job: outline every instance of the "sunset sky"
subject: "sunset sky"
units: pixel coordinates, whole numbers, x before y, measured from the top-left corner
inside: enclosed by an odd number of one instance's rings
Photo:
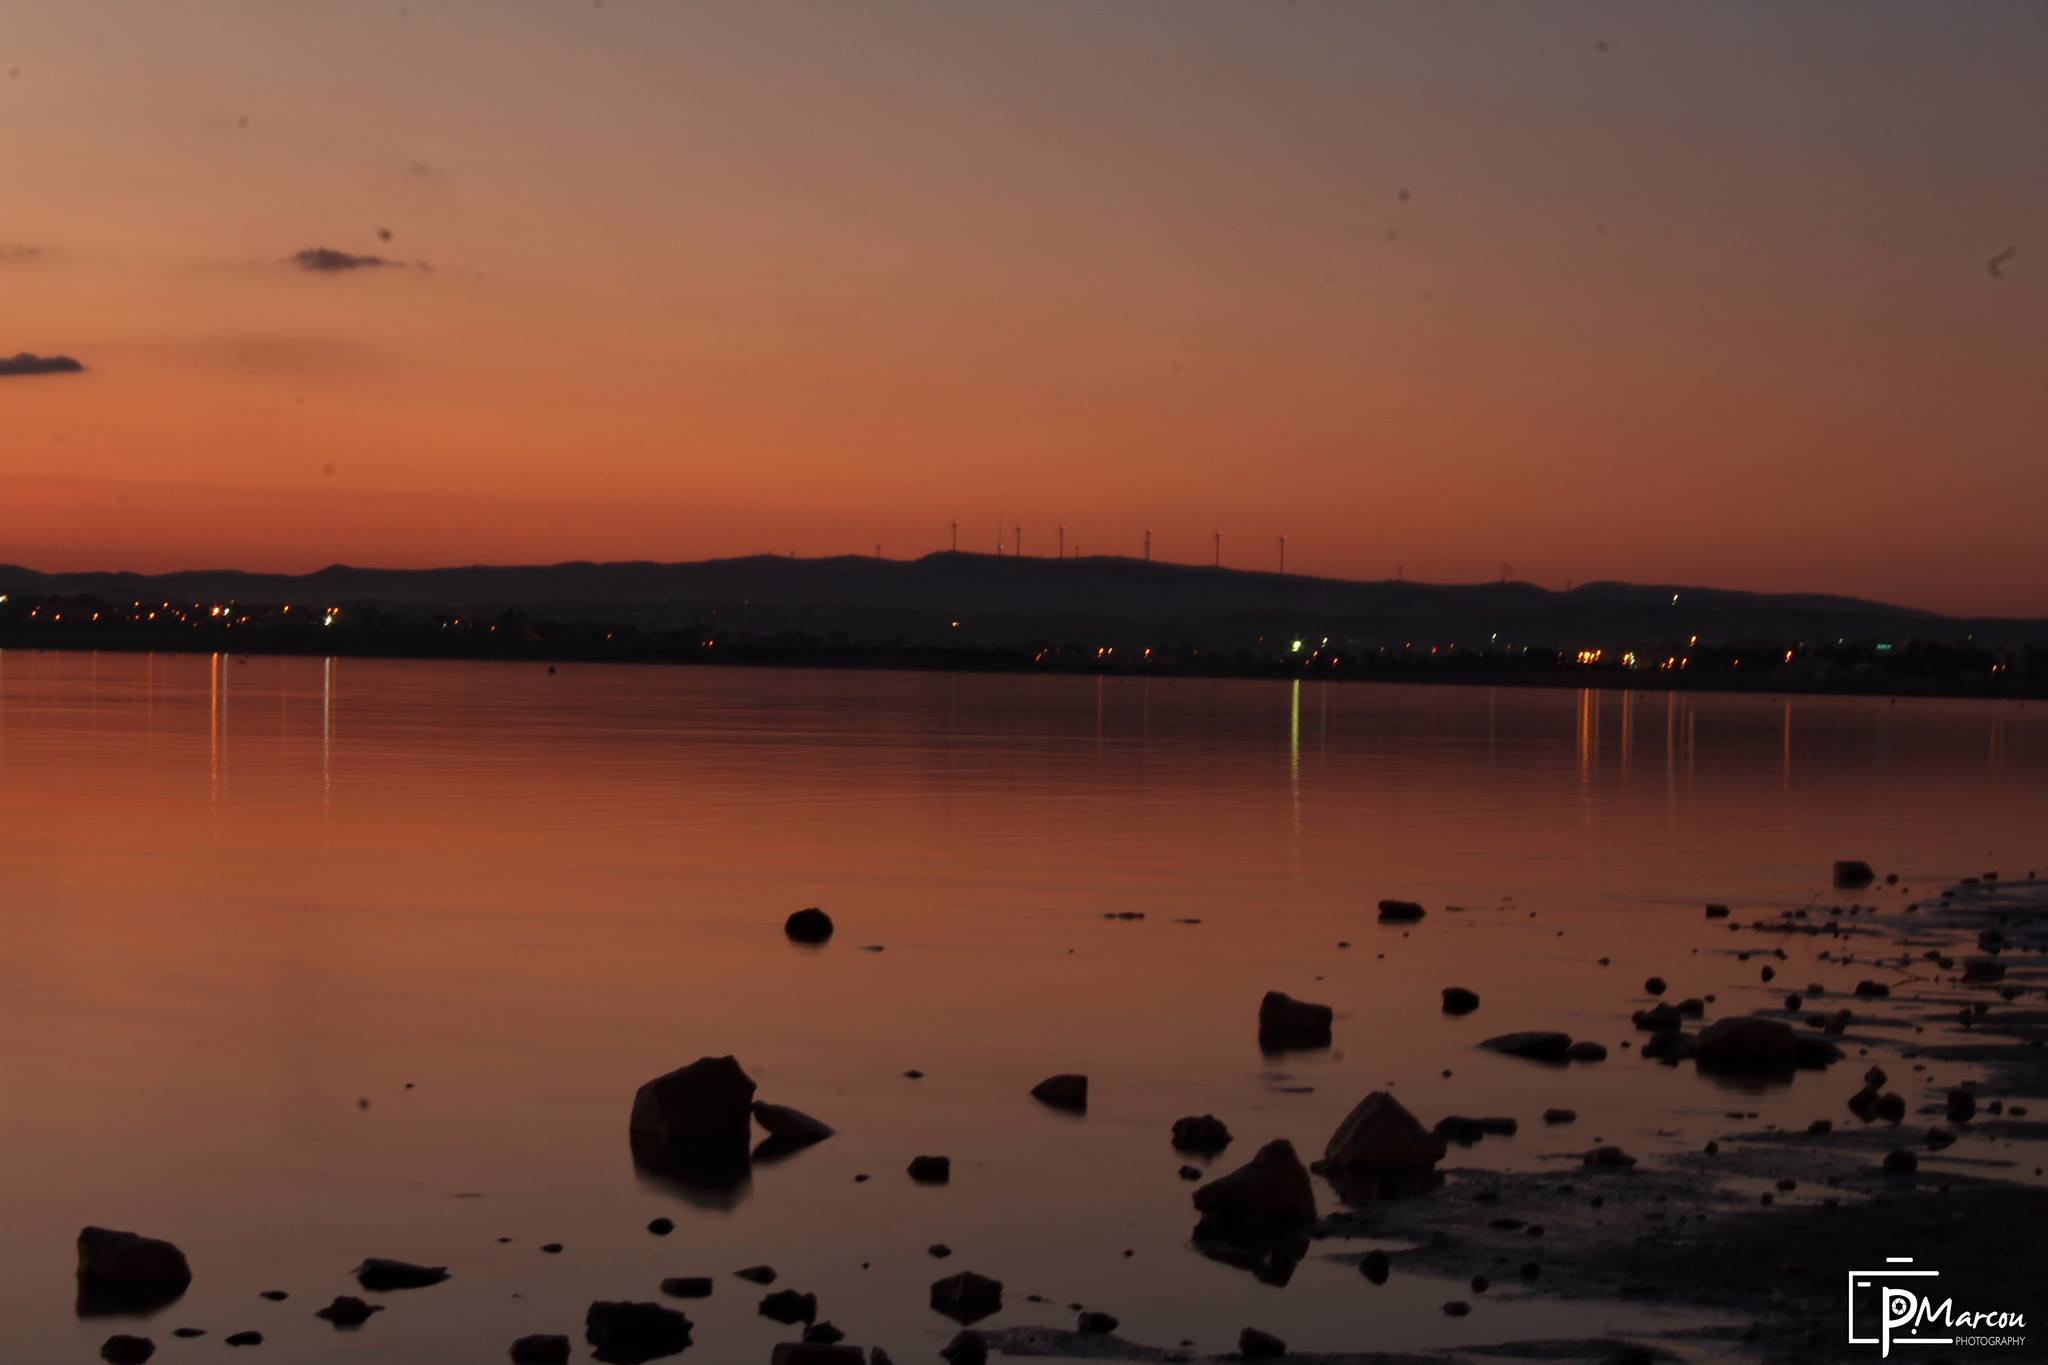
[[[0,375],[0,561],[51,569],[390,565],[942,550],[954,518],[968,549],[1021,522],[1026,553],[1050,553],[1059,522],[1082,551],[1184,559],[1270,567],[1284,531],[1290,570],[1358,577],[1672,581],[1849,592],[1955,611],[2048,613],[2048,116],[2048,6],[2033,0],[1709,4],[1149,0],[0,0],[0,355],[75,356],[84,372]],[[309,270],[293,258],[315,247],[388,262]]]

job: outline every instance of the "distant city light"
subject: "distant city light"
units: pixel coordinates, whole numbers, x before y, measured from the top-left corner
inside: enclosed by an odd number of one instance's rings
[[[1297,653],[1302,649],[1303,641],[1299,639],[1292,640],[1291,651]]]

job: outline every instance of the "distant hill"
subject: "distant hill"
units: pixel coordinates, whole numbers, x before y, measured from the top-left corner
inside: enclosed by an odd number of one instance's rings
[[[1561,648],[1678,649],[1695,637],[1731,646],[1844,640],[1940,643],[1993,640],[2017,645],[2048,641],[2048,620],[1962,619],[1847,597],[1748,593],[1673,584],[1589,583],[1562,593],[1521,582],[1451,585],[1398,581],[1365,582],[1099,557],[1062,560],[940,552],[917,560],[762,556],[683,563],[623,562],[408,570],[333,566],[300,576],[218,571],[50,574],[0,565],[0,592],[25,597],[353,607],[476,615],[514,612],[559,621],[606,622],[665,631],[713,621],[724,631],[801,631],[840,638],[1014,647],[1034,640],[1231,648],[1279,635],[1328,637],[1350,649],[1435,644],[1474,647],[1520,643]]]

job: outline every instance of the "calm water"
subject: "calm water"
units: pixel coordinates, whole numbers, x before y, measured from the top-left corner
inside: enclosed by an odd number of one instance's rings
[[[915,675],[38,654],[0,653],[0,958],[0,1333],[20,1359],[89,1360],[113,1325],[72,1316],[72,1237],[88,1221],[173,1237],[193,1258],[194,1290],[145,1326],[168,1361],[218,1354],[221,1333],[262,1329],[266,1360],[498,1361],[514,1335],[579,1329],[591,1297],[653,1297],[663,1275],[717,1274],[689,1359],[765,1360],[777,1329],[730,1269],[768,1260],[854,1339],[922,1360],[955,1329],[923,1304],[931,1279],[967,1267],[1007,1281],[1010,1322],[1072,1320],[1025,1291],[1114,1311],[1134,1339],[1222,1348],[1254,1322],[1305,1348],[1446,1344],[1597,1330],[1584,1311],[1490,1296],[1459,1323],[1438,1314],[1448,1289],[1411,1278],[1374,1293],[1353,1270],[1312,1257],[1284,1290],[1196,1256],[1170,1121],[1212,1110],[1238,1133],[1225,1168],[1276,1135],[1313,1154],[1364,1090],[1391,1085],[1427,1123],[1448,1112],[1517,1114],[1522,1136],[1453,1152],[1452,1165],[1531,1164],[1602,1137],[1654,1157],[1731,1104],[1692,1073],[1634,1059],[1557,1073],[1472,1049],[1487,1034],[1540,1025],[1617,1042],[1648,973],[1735,1007],[1763,992],[1699,914],[1708,899],[1753,912],[1822,899],[1830,859],[1863,856],[1918,888],[1967,872],[2048,864],[2048,711],[2014,705]],[[636,1085],[702,1053],[737,1054],[766,1097],[833,1122],[839,1137],[755,1176],[731,1208],[699,1208],[635,1174],[624,1127]],[[311,1319],[365,1254],[449,1264],[449,1284],[401,1296],[356,1336]],[[1256,1000],[1271,987],[1336,1005],[1336,1048],[1269,1061],[1255,1047]],[[1057,1070],[1093,1077],[1093,1109],[1080,1121],[1037,1107],[1027,1088]],[[1790,1123],[1839,1107],[1805,1078],[1744,1103]],[[787,944],[781,918],[809,903],[829,909],[840,933],[823,951]],[[1408,934],[1373,922],[1379,896],[1417,897],[1434,912]],[[912,1188],[902,1167],[921,1151],[953,1156],[950,1187]],[[1478,1014],[1446,1021],[1436,997],[1450,983],[1481,991]],[[1798,944],[1779,984],[1840,978]],[[1539,1109],[1577,1107],[1577,1128],[1544,1131]],[[641,1231],[660,1212],[681,1225],[664,1241]],[[210,1340],[171,1342],[180,1323],[209,1327]]]

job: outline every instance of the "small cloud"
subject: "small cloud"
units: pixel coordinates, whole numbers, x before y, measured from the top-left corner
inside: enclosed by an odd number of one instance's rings
[[[357,254],[326,247],[314,247],[301,250],[288,259],[303,270],[316,273],[341,273],[361,269],[391,267],[403,268],[403,264],[370,254]]]
[[[64,373],[76,373],[84,370],[84,365],[73,357],[61,355],[41,356],[23,351],[11,357],[0,357],[0,377],[9,377]]]
[[[2005,268],[2017,255],[2017,248],[2008,247],[1991,256],[1986,262],[1986,270],[1993,279],[2005,279]]]
[[[19,244],[0,243],[0,263],[18,263],[41,258],[44,253],[42,249],[34,246]]]

